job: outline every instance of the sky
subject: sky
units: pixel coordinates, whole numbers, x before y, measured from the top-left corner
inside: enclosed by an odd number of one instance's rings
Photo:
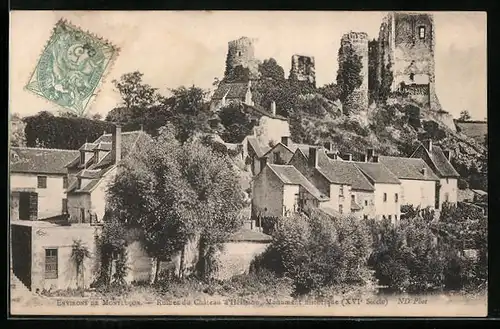
[[[25,116],[44,110],[56,113],[60,108],[24,89],[52,32],[53,27],[60,18],[65,18],[75,25],[109,41],[121,49],[112,67],[107,70],[96,97],[90,103],[87,111],[91,114],[99,113],[103,116],[120,103],[120,97],[110,81],[120,78],[122,74],[138,70],[144,74],[144,81],[166,94],[169,88],[194,85],[207,89],[212,88],[213,78],[223,78],[228,42],[244,36],[256,39],[255,54],[258,59],[275,58],[288,75],[293,54],[315,56],[317,86],[334,82],[337,69],[337,54],[342,35],[350,31],[365,31],[371,39],[376,38],[384,12],[352,12],[332,11],[282,12],[250,11],[246,12],[216,11],[137,11],[133,12],[119,11],[80,11],[76,12],[50,11],[15,11],[11,14],[10,45],[10,111]],[[443,108],[456,118],[462,110],[468,110],[474,120],[482,120],[487,117],[486,28],[486,12],[434,12],[436,44],[435,55],[436,92]]]

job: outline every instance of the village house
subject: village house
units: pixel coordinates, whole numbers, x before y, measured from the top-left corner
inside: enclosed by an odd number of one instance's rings
[[[439,183],[439,178],[435,175],[430,167],[421,158],[412,158],[385,156],[379,156],[379,162],[385,165],[401,182],[401,205],[411,205],[420,209],[429,208],[439,208],[436,197],[436,188]]]
[[[241,103],[249,105],[254,105],[252,98],[251,85],[251,81],[246,82],[233,82],[231,83],[221,82],[216,90],[212,96],[211,100],[210,109],[213,111],[217,111],[221,108],[230,104],[235,103]]]
[[[78,151],[74,150],[44,149],[40,148],[18,147],[11,147],[10,150],[10,220],[33,220],[44,219],[59,216],[67,212],[66,188],[68,187],[68,180],[65,167],[74,157],[78,155]]]
[[[426,140],[419,145],[410,157],[413,158],[422,158],[439,178],[439,183],[436,188],[437,192],[436,193],[436,205],[439,205],[439,210],[441,207],[444,202],[457,203],[458,186],[458,179],[460,176],[451,163],[451,152],[448,150],[442,150],[441,147],[434,145],[431,140]]]
[[[265,217],[274,217],[289,216],[295,213],[303,211],[308,207],[319,208],[326,206],[329,200],[327,196],[322,193],[310,182],[294,167],[289,165],[265,164],[259,174],[255,177],[253,182],[252,215],[254,218]]]
[[[121,127],[117,126],[115,131],[110,134],[105,133],[92,143],[85,143],[80,149],[80,154],[75,157],[67,166],[68,174],[71,181],[67,191],[69,221],[75,223],[96,223],[101,222],[105,212],[106,200],[106,191],[107,187],[117,174],[118,166],[119,162],[133,152],[135,147],[141,142],[151,138],[144,131],[121,132]]]
[[[365,162],[354,162],[359,169],[366,177],[374,188],[374,217],[377,219],[388,219],[394,222],[400,219],[401,193],[401,182],[388,168],[378,161],[378,156],[374,153],[373,149],[368,149],[365,159]]]
[[[360,218],[364,213],[362,204],[358,204],[359,201],[363,202],[364,198],[360,200],[358,195],[353,190],[353,185],[357,190],[364,179],[365,183],[362,189],[373,189],[367,180],[352,163],[340,160],[335,160],[338,154],[334,153],[329,154],[335,158],[330,158],[324,148],[314,147],[310,147],[307,155],[302,148],[298,148],[289,163],[299,170],[319,191],[329,197],[328,208],[333,210],[340,215],[345,214],[354,214]],[[366,211],[368,216],[368,202]]]

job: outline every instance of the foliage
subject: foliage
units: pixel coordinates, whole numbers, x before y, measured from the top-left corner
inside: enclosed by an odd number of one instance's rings
[[[25,131],[26,125],[23,121],[19,114],[15,113],[11,115],[10,122],[10,145],[15,147],[19,147],[26,146],[26,138]]]
[[[220,121],[225,129],[220,135],[222,139],[226,142],[231,143],[240,143],[246,136],[251,135],[254,125],[249,114],[245,112],[241,104],[230,104],[230,105],[223,107],[219,112]]]
[[[240,227],[236,214],[242,206],[242,197],[236,177],[227,159],[197,141],[187,142],[181,145],[175,138],[172,127],[166,127],[154,141],[146,142],[138,148],[137,152],[124,162],[121,173],[109,188],[109,197],[114,216],[128,226],[140,228],[147,253],[158,260],[168,258],[181,251],[188,242],[196,238],[200,238],[200,262],[207,262],[215,252],[213,248],[223,241],[230,234]],[[203,265],[203,275],[209,275],[210,269]]]
[[[335,101],[339,99],[340,95],[340,89],[337,84],[331,83],[318,88],[317,92],[327,99],[331,101]]]
[[[359,283],[367,269],[364,265],[369,255],[371,243],[368,228],[363,222],[354,218],[333,219],[319,211],[313,211],[309,219],[303,216],[285,217],[279,220],[273,234],[273,240],[266,252],[255,260],[254,267],[258,269],[262,268],[272,271],[277,275],[288,277],[293,280],[295,293],[304,294],[321,287],[343,283]]]
[[[239,65],[234,67],[229,67],[227,71],[223,80],[225,82],[246,82],[250,80],[251,74],[250,69],[242,66],[243,65]]]
[[[352,45],[348,44],[344,44],[339,49],[338,56],[339,66],[337,74],[337,84],[340,89],[340,99],[343,103],[351,93],[356,89],[360,87],[363,81],[361,74],[362,67],[361,58],[355,51]]]
[[[393,77],[392,67],[391,63],[388,63],[384,68],[383,66],[381,83],[378,92],[378,100],[383,103],[386,102],[391,92],[391,87],[393,82],[394,76]]]
[[[84,260],[91,257],[91,254],[87,246],[84,245],[81,240],[74,240],[72,245],[72,249],[70,258],[74,261],[76,268],[77,281],[81,274],[82,278],[82,282],[83,280],[83,275],[84,271],[83,270]]]
[[[274,58],[264,60],[260,65],[259,63],[259,71],[261,75],[261,79],[271,79],[275,81],[282,81],[285,79],[285,75],[284,70],[277,62]]]
[[[119,80],[113,80],[112,82],[122,98],[123,106],[127,109],[135,107],[142,109],[154,105],[159,100],[159,96],[157,93],[157,89],[150,86],[149,84],[143,83],[143,73],[135,70],[134,72],[123,74]]]
[[[22,120],[26,123],[25,131],[26,135],[26,146],[31,147],[40,147],[62,149],[78,149],[86,142],[95,140],[102,135],[105,131],[110,132],[115,128],[111,123],[84,118],[60,117],[55,116],[49,112],[43,111],[36,115],[27,117]],[[128,131],[124,127],[123,131]]]
[[[470,113],[466,110],[460,112],[459,120],[462,121],[468,121],[472,118],[471,117]]]

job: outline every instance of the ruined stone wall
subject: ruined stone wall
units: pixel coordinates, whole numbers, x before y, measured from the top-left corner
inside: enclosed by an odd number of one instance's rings
[[[368,35],[363,32],[351,32],[346,34],[342,37],[341,44],[341,48],[351,47],[358,56],[360,56],[362,67],[360,74],[362,77],[362,83],[360,87],[356,89],[348,96],[343,105],[344,111],[348,113],[356,112],[360,110],[366,110],[368,106],[368,77],[369,79],[368,70]]]
[[[315,61],[314,57],[299,55],[292,55],[290,75],[289,78],[296,81],[305,81],[315,86],[316,85],[315,72]]]
[[[239,66],[249,69],[251,74],[251,78],[258,78],[258,69],[259,61],[255,57],[255,50],[253,40],[247,37],[242,37],[239,39],[228,42],[228,53],[227,57],[228,65],[232,68]]]

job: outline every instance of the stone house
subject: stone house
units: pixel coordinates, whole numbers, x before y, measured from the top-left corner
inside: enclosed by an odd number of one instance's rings
[[[252,98],[251,86],[251,82],[250,81],[246,82],[236,82],[228,83],[224,82],[220,83],[218,87],[215,91],[211,99],[210,109],[213,111],[216,111],[223,107],[228,105],[232,103],[241,103],[249,105],[254,105]]]
[[[401,205],[411,205],[422,209],[430,207],[432,209],[440,207],[436,203],[436,187],[439,182],[439,178],[435,175],[430,167],[421,158],[411,158],[384,156],[379,156],[379,162],[385,165],[401,182]]]
[[[252,217],[256,218],[263,217],[274,217],[289,216],[295,213],[303,211],[308,207],[318,208],[327,206],[329,200],[327,196],[322,193],[303,175],[294,167],[290,165],[264,164],[262,171],[253,179]]]
[[[68,182],[65,165],[69,163],[74,157],[78,155],[78,151],[74,150],[66,150],[20,147],[11,147],[10,150],[10,220],[34,220],[55,217],[67,212],[67,201],[65,192],[68,186]]]
[[[115,131],[110,134],[103,134],[97,140],[92,143],[86,143],[79,149],[80,153],[69,163],[67,167],[70,184],[67,190],[69,221],[73,223],[82,223],[101,222],[104,215],[106,203],[106,195],[107,185],[116,177],[119,162],[133,152],[136,145],[142,141],[150,139],[149,135],[142,131],[121,132],[121,127],[117,126]]]
[[[350,214],[352,213],[360,215],[363,213],[363,206],[359,205],[356,195],[352,190],[355,182],[354,172],[357,171],[361,178],[367,180],[352,163],[345,161],[337,161],[329,157],[324,149],[316,147],[310,147],[307,156],[301,148],[298,148],[289,163],[299,170],[319,191],[329,197],[328,207],[334,210],[340,214]]]
[[[378,162],[378,156],[374,155],[368,158],[370,162],[354,162],[355,164],[370,182],[374,189],[374,217],[377,219],[388,219],[394,222],[400,219],[401,193],[401,183],[395,174],[394,174],[386,167],[382,163]],[[371,153],[371,149],[368,153]]]
[[[451,163],[451,152],[433,144],[431,140],[426,140],[419,145],[410,157],[413,158],[422,158],[439,178],[439,183],[436,187],[436,205],[439,205],[439,210],[444,202],[457,203],[458,187],[458,179],[460,176]]]

